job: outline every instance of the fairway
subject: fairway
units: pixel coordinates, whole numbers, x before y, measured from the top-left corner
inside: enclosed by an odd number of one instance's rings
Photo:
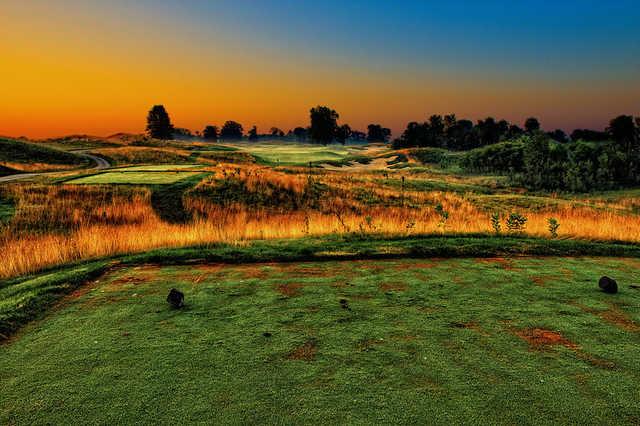
[[[206,166],[196,164],[160,164],[156,165],[147,165],[133,166],[116,169],[119,171],[127,172],[138,171],[161,172],[168,171],[179,171],[183,170],[190,171],[195,171],[192,169],[200,169]]]
[[[334,144],[325,146],[316,144],[290,143],[277,142],[273,143],[263,142],[254,144],[248,143],[233,145],[234,146],[248,152],[258,159],[266,163],[276,165],[306,165],[310,162],[335,161],[343,159],[351,154],[359,152],[359,148]]]
[[[61,424],[73,418],[82,423],[125,424],[148,421],[156,423],[193,422],[236,424],[436,423],[517,424],[539,423],[614,424],[638,422],[640,410],[637,399],[640,389],[640,291],[629,286],[640,283],[639,259],[588,258],[497,258],[485,259],[350,261],[240,265],[146,266],[115,270],[76,292],[43,320],[25,327],[15,339],[0,347],[0,423]],[[620,283],[620,293],[612,296],[596,290],[599,276],[612,274]],[[173,286],[185,292],[186,308],[171,311],[164,298]]]
[[[171,184],[186,179],[195,175],[200,172],[183,171],[169,172],[121,171],[116,172],[112,171],[71,180],[66,182],[70,184],[137,184],[141,185],[160,184]]]

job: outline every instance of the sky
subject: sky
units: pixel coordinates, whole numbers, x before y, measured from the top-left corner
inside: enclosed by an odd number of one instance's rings
[[[0,0],[0,131],[1,135],[41,138],[75,134],[109,135],[116,132],[144,132],[147,111],[155,104],[165,105],[175,126],[197,130],[229,120],[239,121],[247,130],[253,125],[265,132],[274,125],[285,130],[308,123],[309,108],[327,104],[339,112],[341,122],[363,131],[368,123],[380,123],[399,135],[409,121],[425,121],[430,115],[454,113],[460,118],[479,119],[491,116],[521,124],[529,116],[539,117],[544,129],[604,128],[610,118],[620,114],[640,115],[640,3],[636,0],[485,0],[481,1],[283,0],[136,0]]]

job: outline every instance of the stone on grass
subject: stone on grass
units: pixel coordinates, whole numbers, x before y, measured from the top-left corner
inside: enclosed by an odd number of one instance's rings
[[[174,308],[180,308],[184,306],[184,294],[174,288],[169,293],[167,297],[167,302]]]
[[[600,289],[606,293],[610,294],[614,294],[618,292],[618,287],[617,282],[613,279],[606,276],[602,276],[599,281],[599,285]]]

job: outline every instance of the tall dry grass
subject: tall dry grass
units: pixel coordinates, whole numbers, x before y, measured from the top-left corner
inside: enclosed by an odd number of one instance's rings
[[[0,266],[0,277],[5,278],[25,274],[63,263],[112,255],[140,252],[156,248],[186,246],[222,242],[233,243],[255,239],[290,238],[337,233],[378,233],[399,235],[433,233],[449,234],[491,232],[490,213],[461,194],[437,191],[426,192],[410,191],[400,194],[396,189],[377,184],[370,180],[329,173],[313,177],[327,187],[317,207],[286,210],[262,206],[258,208],[238,202],[222,205],[199,195],[199,190],[215,184],[217,179],[238,179],[244,182],[248,191],[273,191],[278,188],[297,194],[306,194],[310,183],[309,176],[281,172],[254,166],[243,169],[227,166],[218,168],[214,177],[202,183],[185,200],[186,207],[196,213],[193,223],[175,224],[163,222],[152,208],[149,189],[101,186],[97,187],[65,185],[59,186],[13,185],[3,190],[6,196],[17,200],[17,214],[13,220],[0,234],[0,250],[3,256]],[[640,242],[640,217],[621,209],[593,208],[566,203],[541,211],[521,211],[528,219],[525,233],[538,236],[549,236],[547,219],[554,216],[560,223],[559,236],[601,240],[619,240]],[[362,188],[377,196],[376,203],[353,196]],[[446,221],[436,208],[437,204],[449,214]],[[628,205],[623,201],[617,201],[616,206]]]

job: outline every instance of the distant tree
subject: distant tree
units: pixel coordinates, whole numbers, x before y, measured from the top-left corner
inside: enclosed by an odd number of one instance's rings
[[[635,123],[633,117],[628,115],[620,115],[610,121],[609,127],[606,130],[611,137],[626,153],[630,153],[635,144],[637,136]]]
[[[568,138],[565,132],[561,129],[557,129],[555,130],[546,134],[552,139],[560,143],[564,143],[568,142]]]
[[[505,139],[510,140],[516,139],[524,134],[524,130],[517,125],[513,124],[512,123],[509,127],[509,128],[505,137]]]
[[[352,133],[352,131],[349,125],[345,124],[337,127],[335,137],[337,141],[343,144],[345,143],[347,139],[349,139]]]
[[[384,127],[379,124],[369,124],[367,128],[367,140],[370,141],[387,142],[391,134],[390,129]]]
[[[147,117],[147,125],[146,129],[149,136],[158,139],[171,139],[173,134],[174,129],[168,114],[163,105],[155,105],[150,110]]]
[[[604,141],[609,140],[609,134],[606,132],[590,130],[591,129],[575,129],[571,134],[571,140],[576,141],[580,140],[588,142],[600,142]]]
[[[352,130],[351,138],[354,140],[358,140],[359,141],[364,140],[367,138],[367,134],[363,132],[355,130]]]
[[[297,127],[293,129],[293,133],[297,140],[298,139],[299,141],[303,141],[307,139],[307,129],[306,129],[302,127]]]
[[[220,139],[241,139],[243,135],[243,127],[241,124],[234,121],[228,121],[224,123],[224,124],[220,132]]]
[[[531,117],[526,119],[524,126],[525,130],[528,134],[531,134],[535,132],[540,130],[541,126],[539,120],[533,117]]]
[[[255,125],[249,130],[248,134],[248,138],[250,141],[254,141],[258,140],[259,136],[258,135],[257,127]]]
[[[483,120],[479,120],[476,126],[476,131],[478,135],[480,145],[483,146],[494,144],[499,142],[500,138],[500,129],[498,125],[493,117],[488,117]]]
[[[218,127],[213,125],[207,125],[203,131],[202,134],[204,139],[207,140],[214,141],[218,139],[219,133]]]
[[[172,134],[172,138],[180,140],[186,140],[193,139],[194,137],[193,133],[188,129],[184,128],[174,128]]]
[[[319,143],[327,144],[332,142],[336,131],[339,114],[334,110],[325,106],[318,106],[310,110],[310,119],[311,123],[310,130],[310,136],[313,141]]]
[[[280,129],[276,127],[272,127],[270,130],[270,135],[273,137],[284,137],[285,133]]]

